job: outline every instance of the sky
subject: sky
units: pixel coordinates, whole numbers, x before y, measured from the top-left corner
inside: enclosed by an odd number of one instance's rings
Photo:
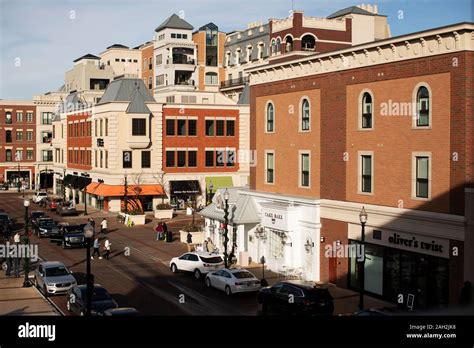
[[[133,47],[152,39],[156,27],[173,13],[180,14],[197,29],[210,22],[215,23],[224,32],[245,29],[249,22],[260,21],[267,22],[269,18],[286,18],[292,8],[292,0],[107,0],[0,0],[0,99],[16,99],[27,100],[36,95],[56,90],[64,83],[64,73],[73,67],[73,60],[85,54],[90,53],[97,55],[113,44],[118,43]],[[465,21],[474,22],[473,0],[379,0],[375,2],[352,0],[293,0],[294,9],[303,10],[306,16],[325,17],[339,9],[363,3],[378,4],[380,14],[387,15],[393,36],[424,30]]]

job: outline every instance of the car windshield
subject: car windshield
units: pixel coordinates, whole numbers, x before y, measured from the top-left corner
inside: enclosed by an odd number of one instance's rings
[[[254,277],[250,272],[244,271],[237,271],[239,272],[234,272],[232,273],[235,277],[239,279],[254,278]]]
[[[103,288],[94,288],[93,291],[92,301],[99,301],[108,300],[111,298],[107,291]],[[85,288],[82,290],[82,294],[85,299],[87,296],[87,292]]]
[[[32,213],[32,216],[31,216],[33,219],[38,218],[42,216],[44,216],[44,212],[36,212]]]
[[[205,263],[219,263],[223,262],[223,260],[220,256],[210,257],[206,257],[200,256],[201,260]]]
[[[54,221],[50,220],[46,221],[42,221],[40,224],[41,226],[48,227],[54,227],[55,225]]]
[[[66,267],[62,266],[58,266],[60,267],[56,267],[46,268],[46,276],[53,277],[55,277],[69,275],[69,272]]]
[[[81,233],[83,232],[83,228],[80,226],[64,226],[64,229],[65,233]]]

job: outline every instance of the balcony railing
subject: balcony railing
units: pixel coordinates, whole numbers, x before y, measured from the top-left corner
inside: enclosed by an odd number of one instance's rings
[[[178,64],[191,65],[195,65],[195,60],[193,59],[188,59],[184,57],[176,57],[172,59],[167,59],[167,64]]]
[[[175,85],[181,86],[179,85],[186,86],[193,86],[195,85],[195,81],[193,80],[188,80],[184,81],[175,81]]]
[[[243,85],[248,82],[249,82],[249,77],[247,76],[245,77],[241,77],[234,79],[224,80],[226,81],[221,82],[221,88],[227,87],[231,87],[236,86]]]

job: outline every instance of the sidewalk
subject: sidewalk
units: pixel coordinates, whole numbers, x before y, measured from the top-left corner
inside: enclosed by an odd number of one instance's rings
[[[36,289],[35,287],[23,288],[24,275],[18,278],[12,276],[8,277],[5,276],[5,272],[1,269],[0,274],[0,315],[7,315],[20,316],[27,315],[56,316],[60,315],[42,296]]]

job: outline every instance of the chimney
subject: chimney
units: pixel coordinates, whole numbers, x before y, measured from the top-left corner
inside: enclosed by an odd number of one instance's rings
[[[373,12],[374,14],[378,14],[378,5],[376,4],[374,4],[373,8]]]

